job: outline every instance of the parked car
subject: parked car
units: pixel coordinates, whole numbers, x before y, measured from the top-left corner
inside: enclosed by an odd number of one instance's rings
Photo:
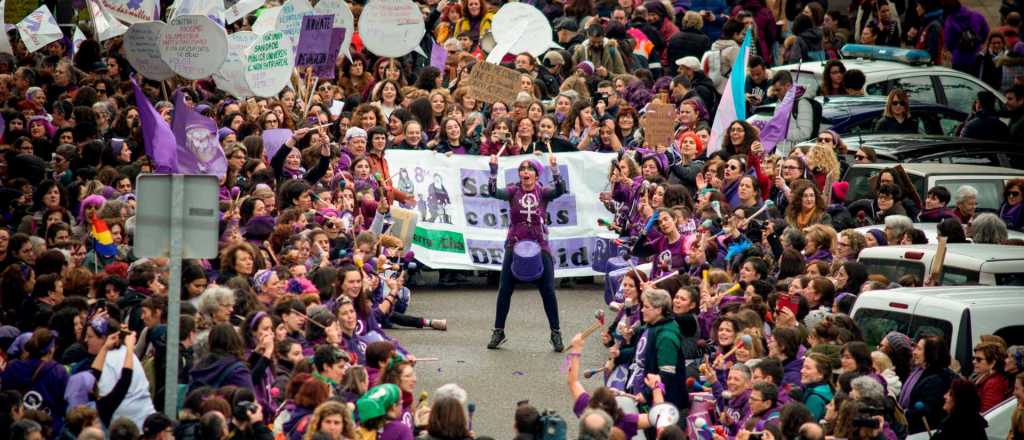
[[[998,210],[1005,181],[1024,176],[1024,171],[1017,169],[972,165],[929,163],[900,163],[910,178],[922,200],[926,199],[926,193],[929,188],[940,185],[949,190],[951,194],[955,194],[961,186],[970,185],[978,190],[978,210],[993,211]],[[871,192],[870,178],[882,170],[895,165],[891,163],[877,163],[873,164],[854,164],[847,171],[842,180],[849,182],[849,189],[846,200],[850,202],[869,197]]]
[[[1024,246],[984,244],[948,244],[939,279],[939,285],[946,286],[979,285],[1014,286],[1024,286]],[[934,244],[925,245],[901,245],[881,246],[863,249],[858,256],[858,261],[867,266],[868,273],[885,275],[891,282],[909,274],[923,281],[932,271],[933,260],[938,246]]]
[[[1024,344],[1024,322],[1020,318],[1024,313],[1024,298],[1019,287],[959,287],[904,288],[875,291],[859,296],[850,314],[863,331],[864,341],[874,348],[889,331],[898,331],[914,339],[923,334],[942,334],[949,345],[952,357],[959,363],[962,375],[969,376],[973,370],[972,359],[974,345],[978,343],[982,334],[993,334],[1004,338],[1008,345]],[[1007,431],[1002,431],[1003,439]]]
[[[1024,169],[1024,150],[1020,149],[1018,144],[1008,142],[992,141],[946,136],[914,134],[855,134],[843,135],[843,141],[848,145],[847,157],[848,163],[854,163],[855,154],[863,146],[871,147],[876,153],[878,162],[913,163],[923,162],[978,165]],[[798,146],[813,146],[814,140],[798,144]]]
[[[930,244],[938,244],[937,230],[936,230],[938,223],[914,223],[913,228],[923,231],[928,239]],[[1024,233],[1013,230],[1008,230],[1008,239],[1024,239]],[[863,234],[872,229],[882,229],[882,225],[870,225],[872,226],[867,226],[856,228],[856,231]]]
[[[1006,440],[1011,427],[1013,413],[1017,406],[1017,398],[1011,397],[986,411],[982,415],[988,423],[986,430],[986,440]],[[907,440],[930,440],[932,433],[926,432],[921,432],[907,437]]]
[[[822,105],[822,118],[819,130],[833,129],[850,142],[849,136],[877,133],[874,128],[876,123],[883,118],[887,98],[876,96],[855,97],[843,96],[823,97],[819,96],[813,98]],[[919,133],[934,135],[953,135],[956,126],[965,120],[968,115],[961,111],[932,103],[912,101],[910,105],[912,116],[918,121]],[[759,106],[747,120],[752,123],[770,120],[775,110],[777,103]]]
[[[997,98],[997,105],[1000,112],[1005,108],[1006,99],[1003,94],[974,76],[941,66],[928,65],[928,53],[923,51],[896,49],[891,47],[848,44],[841,49],[842,61],[847,70],[854,69],[862,70],[866,77],[865,91],[867,95],[886,96],[893,89],[900,88],[907,91],[912,100],[937,104],[956,109],[971,109],[979,91],[991,91]],[[772,68],[790,71],[798,83],[806,87],[808,96],[817,96],[825,62],[805,62],[800,64],[791,64]]]

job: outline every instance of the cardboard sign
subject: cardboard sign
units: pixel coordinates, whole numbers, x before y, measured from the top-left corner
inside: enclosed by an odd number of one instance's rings
[[[294,53],[295,48],[297,45],[302,22],[304,16],[313,14],[313,9],[308,0],[287,0],[281,7],[277,20],[275,30],[282,32],[290,39],[290,45]]]
[[[48,8],[44,5],[33,11],[16,25],[18,31],[24,44],[29,52],[35,52],[49,44],[62,38],[63,35],[55,19]]]
[[[355,22],[354,17],[347,3],[341,0],[320,0],[314,8],[315,14],[333,14],[335,17],[333,24],[334,28],[339,29],[345,29],[344,37],[339,47],[339,51],[351,60],[350,48],[355,26]]]
[[[160,36],[166,24],[159,21],[152,21],[133,24],[125,35],[124,40],[124,45],[127,58],[132,67],[146,78],[160,81],[172,78],[175,74],[160,56],[159,44]]]
[[[394,206],[390,208],[390,213],[393,223],[386,233],[401,239],[404,245],[403,252],[408,252],[411,248],[413,240],[413,236],[418,222],[418,215],[416,211]]]
[[[203,15],[181,15],[170,21],[160,34],[160,57],[173,72],[187,79],[198,80],[210,76],[219,71],[227,56],[227,39],[225,30],[207,16]]]
[[[246,62],[244,76],[247,84],[254,95],[262,97],[273,97],[289,83],[294,65],[291,42],[283,32],[273,31],[263,34],[245,53]]]
[[[490,104],[500,101],[509,104],[515,101],[521,88],[520,83],[520,72],[501,66],[485,62],[476,64],[473,68],[466,84],[470,87],[471,94],[474,98]]]
[[[218,73],[213,76],[217,87],[234,96],[241,98],[254,95],[246,83],[244,74],[245,68],[245,52],[260,36],[250,31],[241,31],[228,35],[228,52],[225,62]]]
[[[947,237],[939,237],[936,252],[933,257],[930,276],[933,285],[937,286],[941,284],[941,275],[947,251]]]
[[[417,4],[411,0],[373,0],[364,7],[360,17],[359,24],[360,35],[366,49],[375,54],[382,57],[401,57],[414,50],[426,57],[419,47],[420,42],[426,32],[423,16]]]
[[[336,50],[332,55],[330,52],[331,38],[333,31],[334,14],[325,15],[307,15],[303,17],[296,53],[295,62],[296,67],[314,66],[315,69],[321,69],[325,66],[333,66],[338,54]]]
[[[142,23],[160,19],[158,0],[100,0],[102,5],[113,17],[130,24]]]
[[[674,106],[667,104],[655,104],[651,103],[647,108],[648,109],[644,116],[643,126],[644,130],[645,143],[651,148],[661,145],[670,146],[674,137],[674,129],[676,112]]]

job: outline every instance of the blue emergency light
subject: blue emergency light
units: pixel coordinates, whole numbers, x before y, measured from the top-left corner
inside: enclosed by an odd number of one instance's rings
[[[890,61],[899,62],[911,65],[917,65],[928,64],[932,61],[930,55],[927,51],[915,49],[909,49],[887,46],[868,45],[858,44],[846,44],[839,50],[842,57],[848,59],[858,58],[882,61]]]

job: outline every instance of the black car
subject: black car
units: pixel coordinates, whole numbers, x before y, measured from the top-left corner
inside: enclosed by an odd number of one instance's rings
[[[855,163],[854,157],[860,146],[868,146],[874,149],[880,162],[905,163],[939,163],[993,166],[1024,169],[1024,152],[1019,145],[1008,142],[992,141],[955,137],[915,134],[872,134],[868,135],[843,135],[843,140],[848,146],[848,160],[851,164]]]

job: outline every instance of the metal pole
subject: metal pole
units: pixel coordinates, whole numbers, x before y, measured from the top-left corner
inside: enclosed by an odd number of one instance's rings
[[[170,261],[170,276],[168,294],[167,340],[164,394],[164,413],[172,419],[177,419],[178,367],[179,362],[180,326],[181,270],[182,260],[184,205],[184,175],[180,174],[172,174],[171,197]]]

